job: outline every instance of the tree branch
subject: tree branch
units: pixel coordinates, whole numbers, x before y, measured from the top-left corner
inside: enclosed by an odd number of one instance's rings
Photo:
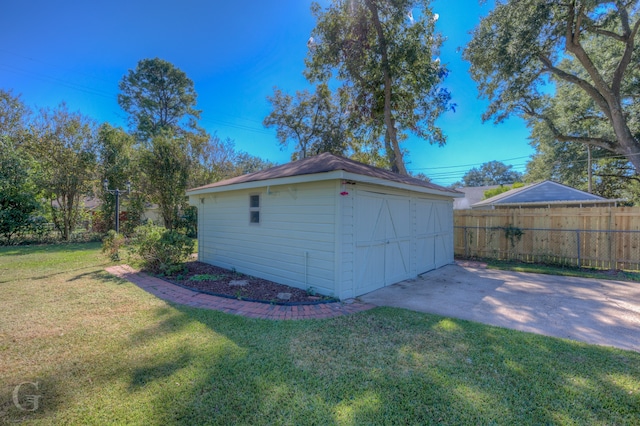
[[[630,29],[628,21],[628,16],[625,9],[623,13],[620,14],[623,22],[623,27],[625,27],[625,50],[615,71],[612,81],[612,90],[615,95],[619,97],[620,90],[625,71],[631,61],[634,49],[634,41],[640,27],[640,19],[636,21],[633,30]]]
[[[538,113],[533,108],[522,106],[523,109],[526,114],[541,120],[546,124],[553,134],[556,139],[561,142],[573,142],[587,144],[593,146],[599,147],[612,152],[619,153],[616,149],[616,143],[606,139],[602,138],[578,136],[571,136],[563,134],[557,127],[551,118],[543,114]]]
[[[609,105],[607,101],[598,90],[587,81],[554,66],[549,58],[541,54],[537,55],[548,71],[565,81],[576,85],[583,89],[600,107],[610,120],[611,116]]]
[[[617,40],[622,42],[626,42],[624,36],[622,36],[616,33],[606,30],[601,29],[600,27],[592,26],[587,26],[586,28],[590,31],[597,34]]]
[[[609,174],[605,173],[600,173],[594,172],[593,175],[599,177],[611,177],[624,180],[630,180],[638,182],[640,182],[640,176],[634,175],[623,175],[612,173]],[[625,170],[627,169],[622,169]]]
[[[610,94],[611,90],[593,63],[591,59],[580,43],[580,35],[584,5],[581,6],[576,20],[575,6],[575,2],[572,2],[569,11],[569,17],[567,23],[565,46],[567,50],[575,56],[590,76],[598,90],[589,85],[597,92],[600,94],[596,99],[591,91],[587,91],[601,107],[605,106],[608,112],[609,107],[604,94]],[[602,100],[606,102],[602,105],[597,98],[603,99]],[[611,113],[607,112],[608,116]]]

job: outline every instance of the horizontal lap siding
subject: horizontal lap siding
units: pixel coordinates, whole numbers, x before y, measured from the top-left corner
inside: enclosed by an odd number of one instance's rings
[[[324,294],[335,294],[334,276],[335,270],[335,182],[319,182],[315,183],[237,191],[207,195],[204,204],[198,203],[200,227],[199,232],[200,257],[201,261],[227,268],[234,268],[240,272],[304,289],[311,287]],[[260,194],[260,225],[249,224],[249,196]],[[305,252],[309,253],[305,268]]]
[[[340,288],[339,297],[342,299],[352,298],[356,296],[354,289],[354,249],[355,245],[354,234],[354,203],[353,192],[355,192],[354,185],[342,185],[341,190],[341,195],[339,199],[341,205],[337,213],[341,215],[340,233],[339,238],[339,249],[338,264],[341,269],[340,278]]]

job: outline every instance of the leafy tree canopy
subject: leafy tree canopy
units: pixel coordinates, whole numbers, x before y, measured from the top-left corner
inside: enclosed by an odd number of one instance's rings
[[[34,137],[30,141],[28,147],[29,151],[39,163],[42,170],[38,183],[49,200],[54,224],[64,240],[68,240],[82,217],[82,200],[85,195],[92,193],[96,175],[97,149],[96,127],[94,121],[79,113],[71,113],[64,103],[54,109],[42,109],[35,123]]]
[[[638,1],[553,0],[498,0],[494,9],[474,31],[472,40],[465,50],[464,57],[471,62],[471,75],[478,82],[481,95],[491,101],[483,118],[500,122],[512,114],[519,114],[526,119],[544,123],[559,142],[588,144],[624,157],[633,165],[636,175],[640,170],[640,126],[638,100],[640,95],[640,51],[635,44],[640,25]]]
[[[484,199],[488,199],[495,196],[511,190],[512,189],[514,189],[519,188],[524,186],[524,184],[520,182],[517,182],[510,186],[506,185],[501,185],[495,188],[484,191],[483,196]]]
[[[493,161],[482,164],[479,168],[473,168],[466,173],[462,178],[463,186],[471,187],[495,185],[501,185],[510,184],[522,181],[522,175],[519,171],[512,170],[513,166],[497,161]]]
[[[368,152],[374,156],[379,146],[383,146],[388,165],[397,173],[407,174],[400,143],[412,133],[432,143],[444,144],[447,138],[435,124],[436,119],[450,106],[450,93],[439,86],[448,72],[436,57],[443,38],[433,30],[437,16],[432,13],[429,0],[335,0],[324,9],[315,2],[311,8],[318,22],[309,41],[310,47],[306,63],[306,76],[312,82],[339,82],[342,100],[349,115],[349,128],[355,137],[370,145],[356,153],[360,156]]]
[[[33,181],[33,177],[38,168],[29,155],[22,149],[15,146],[7,135],[0,135],[0,236],[5,244],[10,244],[13,237],[21,234],[29,230],[33,223],[33,215],[40,210],[39,191]]]
[[[135,70],[130,70],[122,79],[119,86],[121,92],[118,96],[118,102],[122,109],[128,113],[131,126],[140,140],[146,141],[164,130],[169,130],[175,133],[182,129],[196,129],[201,111],[195,109],[197,97],[193,81],[188,78],[186,74],[169,62],[156,58],[154,59],[144,59],[138,62]]]
[[[107,123],[99,127],[97,138],[98,142],[99,169],[98,176],[98,195],[102,202],[101,207],[102,221],[99,228],[94,225],[94,229],[108,230],[115,229],[115,220],[116,210],[115,195],[104,191],[102,183],[107,178],[109,189],[125,190],[129,181],[134,190],[125,197],[120,197],[121,206],[126,204],[127,220],[121,230],[129,235],[133,228],[140,223],[144,207],[141,192],[142,185],[139,164],[139,153],[136,149],[135,138],[120,128],[114,127]]]
[[[275,126],[277,130],[277,138],[284,149],[292,140],[297,145],[292,159],[303,158],[325,152],[329,152],[339,155],[344,155],[351,142],[351,138],[347,126],[347,115],[338,96],[333,95],[326,84],[318,84],[314,94],[306,90],[297,92],[294,97],[274,87],[274,95],[266,98],[272,107],[272,111],[264,120],[263,124],[267,127]]]
[[[184,135],[174,135],[167,131],[153,137],[148,148],[144,149],[141,154],[140,165],[147,179],[146,193],[150,196],[151,201],[158,204],[166,228],[170,230],[176,228],[179,222],[180,214],[187,206],[185,195],[189,178],[189,168],[191,163],[188,154],[188,141]]]
[[[16,144],[20,142],[27,132],[28,124],[31,114],[30,110],[22,101],[19,96],[15,96],[11,91],[0,89],[0,136],[7,136]]]
[[[588,169],[589,165],[588,154],[589,149],[588,145],[577,142],[558,142],[548,127],[543,122],[537,122],[532,125],[531,145],[535,148],[536,153],[528,163],[525,180],[534,182],[545,180],[551,180],[585,191],[589,189],[588,176]],[[610,152],[598,147],[591,147],[592,193],[608,198],[621,198],[637,204],[640,200],[640,182],[632,165],[623,156],[616,156]]]

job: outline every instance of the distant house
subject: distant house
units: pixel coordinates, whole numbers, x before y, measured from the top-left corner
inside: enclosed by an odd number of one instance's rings
[[[502,185],[491,185],[487,186],[469,187],[464,187],[456,188],[456,190],[464,194],[464,198],[460,198],[454,199],[453,209],[456,210],[470,209],[472,205],[481,201],[484,199],[484,193],[488,190],[494,189],[499,187]]]
[[[616,206],[623,200],[619,199],[609,199],[573,188],[565,185],[550,181],[544,181],[539,183],[524,186],[524,187],[513,189],[495,196],[488,199],[477,202],[471,205],[472,209],[528,208],[569,207],[589,207]]]
[[[215,183],[187,191],[190,204],[198,208],[198,257],[200,261],[303,289],[313,288],[317,292],[342,299],[355,297],[453,262],[453,199],[463,195],[454,190],[326,153],[265,170]]]

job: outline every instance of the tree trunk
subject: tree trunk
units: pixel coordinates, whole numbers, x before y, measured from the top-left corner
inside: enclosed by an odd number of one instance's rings
[[[640,145],[639,141],[635,139],[628,125],[621,108],[617,106],[611,109],[611,122],[619,144],[624,154],[628,160],[634,167],[636,175],[640,175]]]
[[[381,63],[384,75],[384,122],[386,130],[385,135],[385,145],[387,157],[391,163],[392,171],[404,175],[408,175],[403,159],[402,153],[399,147],[395,125],[392,115],[392,108],[391,104],[392,92],[392,81],[390,67],[388,57],[388,48],[381,22],[380,22],[376,5],[374,4],[374,0],[366,0],[366,3],[372,15],[373,23],[377,33],[381,57]]]

